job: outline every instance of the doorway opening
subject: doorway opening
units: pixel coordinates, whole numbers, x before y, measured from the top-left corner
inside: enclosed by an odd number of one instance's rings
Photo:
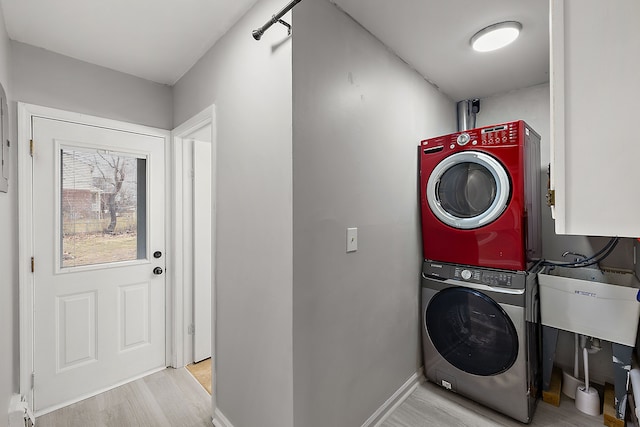
[[[216,163],[215,116],[214,106],[210,106],[173,130],[173,143],[174,197],[173,206],[175,251],[183,255],[176,258],[173,275],[176,285],[174,289],[174,310],[175,314],[174,337],[175,343],[174,366],[181,367],[197,362],[209,387],[204,386],[212,395],[212,405],[215,413],[215,316],[215,167]]]

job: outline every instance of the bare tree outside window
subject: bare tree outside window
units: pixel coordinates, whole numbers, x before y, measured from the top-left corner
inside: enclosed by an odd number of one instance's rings
[[[117,198],[122,189],[127,173],[127,168],[131,169],[135,168],[135,162],[132,166],[128,160],[135,160],[130,158],[124,158],[102,153],[98,151],[94,159],[96,169],[100,174],[98,181],[104,188],[107,200],[106,201],[107,206],[110,217],[109,225],[104,230],[105,233],[114,234],[116,228],[117,222],[119,203],[123,198]]]
[[[62,267],[66,267],[137,259],[138,189],[137,176],[139,159],[131,155],[107,152],[103,150],[86,151],[62,149],[62,244],[63,250]]]

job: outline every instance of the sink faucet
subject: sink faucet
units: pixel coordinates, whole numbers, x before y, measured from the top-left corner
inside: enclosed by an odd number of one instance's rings
[[[565,251],[562,255],[563,258],[567,256],[568,255],[574,255],[576,256],[575,260],[576,264],[577,262],[581,262],[587,259],[588,257],[585,255],[578,253],[570,251]]]

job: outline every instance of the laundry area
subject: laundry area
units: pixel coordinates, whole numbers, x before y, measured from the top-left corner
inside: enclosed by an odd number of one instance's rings
[[[0,0],[0,427],[64,426],[366,427],[487,426],[639,426],[640,380],[638,327],[640,304],[639,146],[635,132],[640,94],[640,3],[636,0],[400,0],[109,0]]]
[[[422,232],[425,259],[421,275],[422,340],[425,378],[443,388],[494,409],[522,423],[531,423],[540,397],[546,404],[560,406],[560,398],[574,400],[576,410],[591,416],[604,415],[604,425],[623,425],[627,409],[634,413],[633,401],[627,402],[632,378],[640,372],[631,370],[640,313],[640,284],[634,272],[614,269],[602,270],[601,266],[619,243],[619,237],[611,238],[600,250],[588,256],[569,251],[562,254],[570,260],[554,261],[542,259],[540,159],[540,135],[523,121],[512,122],[476,128],[476,116],[481,110],[481,101],[458,102],[459,132],[422,141],[419,147]],[[599,353],[605,345],[611,349],[613,382],[595,385],[589,381],[589,354]],[[554,364],[560,330],[575,334],[573,371],[563,371]]]
[[[640,384],[636,358],[640,294],[636,258],[637,242],[623,223],[595,226],[592,210],[608,208],[585,201],[590,209],[580,210],[574,193],[558,198],[561,188],[577,187],[578,174],[561,169],[561,162],[582,149],[571,146],[576,125],[561,120],[578,119],[576,104],[569,97],[572,77],[582,72],[556,52],[571,48],[577,29],[567,27],[577,10],[551,2],[551,157],[545,169],[547,145],[536,130],[523,121],[476,126],[483,112],[482,100],[467,100],[458,102],[458,132],[426,139],[419,144],[422,235],[424,259],[421,276],[421,325],[425,377],[436,385],[496,410],[522,423],[535,423],[535,409],[541,405],[560,406],[561,400],[570,401],[576,410],[591,417],[601,417],[604,426],[637,425],[636,402]],[[560,242],[559,234],[576,234],[579,228],[586,234],[604,236],[585,253],[570,246],[551,256],[549,247]],[[613,255],[621,241],[631,262]],[[553,222],[555,236],[549,235],[549,215]],[[598,374],[593,376],[595,358]],[[564,102],[572,101],[573,111]]]

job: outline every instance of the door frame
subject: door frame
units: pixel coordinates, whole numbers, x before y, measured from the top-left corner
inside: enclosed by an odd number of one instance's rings
[[[183,222],[193,220],[184,216],[184,195],[183,188],[186,168],[191,159],[185,159],[183,155],[185,142],[190,134],[207,125],[211,125],[211,134],[212,196],[211,228],[212,232],[211,263],[212,270],[211,309],[212,326],[211,330],[212,376],[212,414],[216,414],[216,364],[215,352],[216,344],[216,255],[216,191],[217,151],[216,110],[214,105],[210,105],[175,128],[171,131],[172,147],[172,170],[174,171],[172,209],[174,245],[174,253],[179,254],[184,252],[185,245],[192,241],[192,236],[186,236],[181,226]],[[193,354],[193,343],[192,336],[187,333],[188,326],[187,319],[193,319],[193,303],[184,297],[186,290],[184,285],[188,276],[185,264],[182,257],[175,256],[172,277],[174,285],[173,307],[175,320],[173,325],[174,349],[172,356],[172,364],[176,367],[185,366],[188,356]]]
[[[20,394],[27,404],[29,413],[33,410],[34,335],[34,277],[31,270],[34,250],[33,219],[33,166],[30,148],[32,117],[41,117],[137,133],[163,138],[165,147],[165,189],[170,188],[172,181],[170,131],[166,130],[47,107],[18,102],[18,211],[20,220],[18,232],[19,240],[18,250],[19,298],[20,377],[19,382]],[[165,292],[165,364],[170,365],[172,352],[174,345],[174,338],[172,334],[174,320],[173,307],[173,277],[167,274]],[[165,251],[167,255],[166,262],[169,269],[175,256],[175,251],[170,250],[172,241],[172,223],[171,194],[165,194]],[[37,155],[37,143],[34,149]],[[115,383],[113,387],[121,385]]]

